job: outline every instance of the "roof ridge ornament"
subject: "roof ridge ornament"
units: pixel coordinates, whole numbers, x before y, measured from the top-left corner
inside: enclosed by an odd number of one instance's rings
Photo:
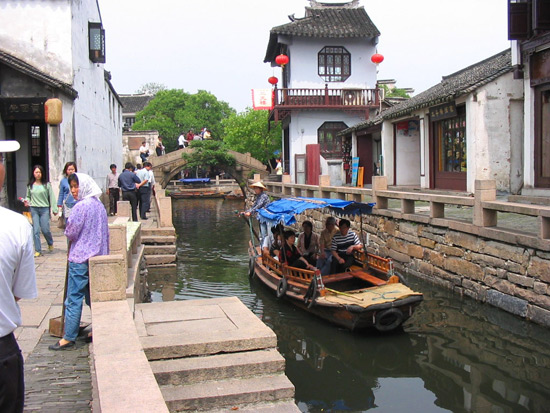
[[[338,3],[324,2],[316,0],[309,0],[311,9],[312,8],[360,8],[360,3],[359,5],[360,0],[353,0],[349,2],[343,3]]]

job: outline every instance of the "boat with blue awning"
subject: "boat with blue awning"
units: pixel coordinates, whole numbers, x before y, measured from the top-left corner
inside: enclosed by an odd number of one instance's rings
[[[265,285],[276,293],[279,298],[288,300],[298,307],[333,323],[353,331],[369,328],[374,328],[380,331],[390,331],[400,327],[411,315],[423,299],[423,295],[407,286],[402,276],[395,272],[392,260],[368,252],[363,241],[362,251],[355,251],[353,265],[345,272],[326,275],[321,275],[319,270],[308,270],[292,267],[267,254],[263,254],[252,235],[249,247],[249,275],[257,278]],[[272,202],[265,208],[259,211],[258,220],[272,227],[282,223],[286,227],[296,223],[296,216],[310,210],[321,209],[338,216],[361,216],[360,240],[362,233],[362,216],[370,213],[374,204],[334,199],[291,197]]]

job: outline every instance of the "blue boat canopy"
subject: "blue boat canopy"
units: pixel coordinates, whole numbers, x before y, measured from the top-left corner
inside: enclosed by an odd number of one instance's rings
[[[348,201],[336,199],[293,197],[278,200],[271,203],[266,207],[260,210],[258,214],[258,218],[260,222],[265,222],[272,226],[282,223],[285,225],[293,225],[296,221],[295,216],[307,210],[316,209],[328,208],[337,213],[343,215],[347,215],[370,214],[375,203],[361,203],[353,201]]]
[[[179,182],[181,182],[185,184],[202,183],[210,183],[210,178],[183,178],[185,179],[180,179]]]

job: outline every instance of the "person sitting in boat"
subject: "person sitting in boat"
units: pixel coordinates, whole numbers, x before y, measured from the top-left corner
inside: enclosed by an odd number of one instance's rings
[[[264,255],[268,255],[277,259],[278,261],[280,251],[282,244],[282,235],[284,231],[284,227],[281,223],[279,225],[272,227],[270,233],[264,240],[262,244],[262,251]]]
[[[243,213],[247,217],[253,215],[259,216],[257,214],[259,210],[266,207],[270,202],[269,196],[265,192],[266,188],[264,184],[260,182],[257,182],[251,185],[256,195],[256,198],[252,207]],[[260,222],[260,242],[263,243],[263,241],[268,235],[268,227],[266,222]]]
[[[313,225],[311,221],[307,220],[302,223],[303,232],[299,235],[298,239],[298,243],[297,247],[302,256],[312,265],[316,264],[319,247],[319,235],[313,232]]]
[[[358,251],[362,249],[362,245],[356,233],[350,230],[350,221],[346,219],[341,219],[339,222],[339,232],[334,235],[331,246],[331,252],[333,257],[331,267],[331,273],[338,273],[346,271],[354,262],[354,251]]]
[[[308,262],[300,253],[295,245],[296,236],[295,232],[291,230],[284,231],[284,241],[283,245],[281,249],[279,261],[293,267],[310,270],[316,270],[316,268],[310,264]]]
[[[334,235],[338,232],[338,228],[336,225],[336,219],[333,217],[327,217],[325,224],[325,229],[321,233],[319,240],[319,256],[316,265],[316,267],[320,269],[322,275],[327,275],[330,273],[332,260],[333,257],[331,252],[332,240]]]

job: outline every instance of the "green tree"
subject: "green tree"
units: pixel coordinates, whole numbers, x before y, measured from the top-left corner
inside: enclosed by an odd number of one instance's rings
[[[144,84],[135,92],[138,94],[145,94],[156,95],[159,91],[164,90],[168,89],[167,88],[164,84],[153,82],[149,82]]]
[[[224,141],[229,148],[237,152],[246,153],[266,164],[269,164],[269,160],[273,158],[276,151],[281,149],[281,123],[269,129],[269,112],[265,110],[253,110],[249,108],[245,111],[228,117],[223,123],[225,130]]]
[[[235,159],[233,155],[229,154],[225,145],[222,141],[213,140],[195,141],[195,140],[190,143],[190,147],[194,150],[190,153],[183,153],[182,158],[187,162],[185,166],[191,169],[203,168],[206,169],[225,169],[226,167],[235,165]]]
[[[136,114],[136,122],[133,126],[133,130],[158,130],[160,135],[164,137],[164,143],[168,151],[175,150],[177,146],[177,138],[182,132],[186,132],[190,129],[198,130],[205,127],[211,130],[213,139],[220,139],[223,134],[222,120],[235,112],[226,102],[220,101],[213,95],[205,91],[200,91],[196,94],[190,94],[178,89],[160,90],[149,103],[144,110]]]
[[[384,96],[389,98],[396,97],[406,98],[410,98],[410,96],[406,91],[405,89],[395,88],[390,89],[387,85],[384,84],[380,86],[384,91]]]

